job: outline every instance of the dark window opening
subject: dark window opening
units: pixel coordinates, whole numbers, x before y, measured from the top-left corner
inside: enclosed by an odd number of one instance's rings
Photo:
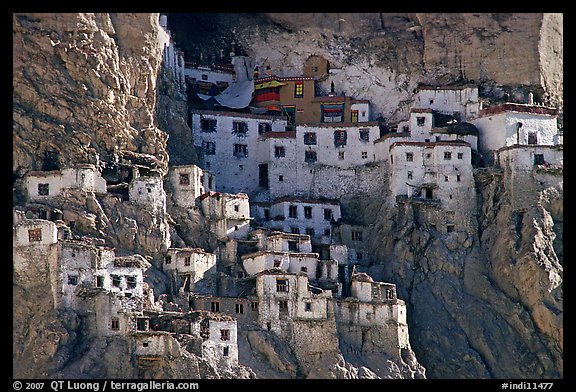
[[[257,311],[258,309],[258,302],[254,301],[252,301],[251,304],[251,310],[253,311]]]
[[[201,121],[201,127],[202,131],[216,131],[217,121],[216,119],[210,119],[202,118]]]
[[[544,155],[542,154],[534,154],[534,165],[541,165],[545,164]]]
[[[351,237],[352,241],[363,241],[362,234],[362,232],[360,231],[352,231],[351,233]]]
[[[330,221],[332,219],[333,215],[332,210],[330,209],[325,209],[323,210],[324,214],[324,219]]]
[[[29,242],[35,242],[42,241],[42,230],[41,228],[37,228],[35,229],[29,229],[28,232],[28,236]]]
[[[204,146],[204,153],[207,155],[215,155],[215,142],[203,142]]]
[[[451,152],[444,152],[444,160],[451,160]]]
[[[283,146],[275,146],[275,157],[279,158],[280,157],[285,157],[285,147]]]
[[[312,309],[312,303],[310,302],[305,302],[305,311],[311,311]]]
[[[167,264],[171,264],[172,260],[171,256],[166,256],[165,259],[165,263]]]
[[[463,159],[463,153],[457,153],[457,159]]]
[[[145,318],[137,318],[137,330],[142,331],[147,331],[148,329],[149,323],[149,319]]]
[[[456,179],[458,183],[459,181],[460,183],[461,179],[460,175],[456,175]]]
[[[279,268],[281,264],[281,260],[274,260],[274,268]]]
[[[291,227],[291,233],[294,234],[300,234],[300,229],[297,227]]]
[[[299,252],[298,241],[290,241],[289,239],[288,244],[288,250],[290,251]]]
[[[334,143],[336,147],[346,145],[347,141],[347,132],[343,130],[336,130],[338,131],[334,131]]]
[[[179,177],[179,184],[182,185],[190,185],[190,181],[189,174],[180,174]]]
[[[118,331],[120,326],[119,319],[117,318],[113,318],[112,317],[110,326],[111,330]]]
[[[413,161],[413,153],[411,152],[406,152],[406,161]]]
[[[239,303],[236,303],[235,306],[235,313],[238,314],[242,314],[244,313],[244,309],[243,304]]]
[[[270,123],[259,123],[258,126],[258,133],[261,134],[267,133],[272,131],[272,127]]]
[[[268,189],[269,185],[268,166],[268,164],[259,164],[259,186]]]
[[[315,232],[314,228],[306,228],[305,233],[310,236],[314,238]]]
[[[133,289],[137,287],[137,281],[136,276],[128,276],[126,277],[127,283],[127,288],[129,289]]]
[[[230,339],[230,330],[228,329],[221,329],[220,332],[220,337],[222,341],[229,341]]]
[[[264,218],[265,220],[269,220],[270,218],[270,210],[268,209],[264,209]]]
[[[446,228],[448,233],[453,232],[455,227],[454,225],[447,225]]]
[[[49,194],[49,184],[47,183],[39,183],[38,186],[38,195],[43,196],[48,196]]]
[[[246,157],[248,156],[247,149],[247,145],[243,144],[234,144],[234,149],[233,156],[238,157]]]
[[[288,292],[288,280],[286,279],[277,279],[276,282],[276,286],[277,292]]]
[[[309,163],[316,162],[317,160],[317,155],[316,151],[308,150],[306,151],[305,152],[305,162]]]
[[[101,288],[105,287],[104,286],[104,277],[102,276],[97,276],[96,279],[96,287]]]
[[[248,131],[248,128],[247,123],[243,122],[235,121],[233,121],[233,133],[237,135],[246,135]]]
[[[77,285],[78,283],[78,276],[76,275],[68,275],[68,284],[71,285]]]
[[[191,256],[186,256],[184,260],[184,266],[190,266],[191,264]]]
[[[282,176],[284,175],[279,175],[278,177],[278,181],[281,182],[283,182],[284,177]]]
[[[328,228],[324,230],[324,235],[326,236],[330,236],[331,234],[331,230]]]
[[[229,348],[230,347],[227,346],[223,347],[223,355],[224,357],[228,357],[229,355]]]
[[[537,133],[535,132],[529,132],[528,135],[528,144],[534,144],[532,145],[538,144],[537,137]]]
[[[425,117],[418,117],[416,118],[417,122],[417,126],[424,126],[425,124]]]
[[[279,303],[279,308],[281,312],[286,312],[288,309],[288,301],[286,300],[280,300]]]
[[[219,312],[220,310],[219,302],[213,301],[211,301],[211,311],[214,312]]]
[[[304,273],[308,272],[308,268],[304,266],[300,268],[301,273],[302,272],[306,272]]]
[[[365,142],[369,142],[370,138],[369,130],[365,129],[361,129],[359,132],[360,140]]]
[[[121,283],[121,276],[117,275],[111,275],[112,281],[112,286],[115,287],[120,287]]]
[[[304,209],[304,217],[308,219],[311,219],[312,217],[312,207],[308,206],[305,206]]]
[[[290,205],[289,208],[289,217],[292,218],[296,218],[298,217],[297,210],[297,206],[295,205]]]
[[[305,132],[304,135],[304,144],[307,145],[315,145],[317,144],[316,133],[312,132]]]

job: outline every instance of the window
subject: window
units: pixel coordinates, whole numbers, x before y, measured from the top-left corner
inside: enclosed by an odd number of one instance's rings
[[[347,137],[347,132],[344,130],[336,130],[338,131],[334,131],[334,143],[336,147],[346,145]]]
[[[185,186],[190,184],[190,181],[189,174],[180,174],[179,177],[179,184],[181,185],[185,185]]]
[[[463,159],[463,153],[457,153],[457,159]]]
[[[300,229],[297,227],[291,227],[291,233],[294,234],[300,234]]]
[[[118,331],[120,326],[119,323],[119,319],[117,318],[112,318],[111,320],[110,329],[116,331]]]
[[[202,131],[206,132],[215,131],[216,129],[217,124],[217,120],[216,119],[212,119],[202,118],[201,121],[201,127]]]
[[[115,287],[120,287],[121,283],[121,276],[117,275],[111,275],[112,281],[112,286]]]
[[[461,178],[459,174],[457,175],[456,176],[456,181],[459,182],[461,181]]]
[[[447,182],[448,182],[448,176],[444,176],[444,181]]]
[[[312,66],[312,72],[316,73],[317,71],[318,73],[318,66]]]
[[[528,144],[538,144],[537,139],[537,133],[535,132],[528,132]]]
[[[270,210],[268,209],[264,209],[264,218],[265,220],[269,220],[270,218]]]
[[[171,264],[172,260],[171,256],[166,256],[165,259],[165,263],[167,264]]]
[[[306,151],[305,152],[305,162],[311,163],[317,161],[317,155],[316,151],[308,150]]]
[[[453,232],[455,228],[455,226],[453,225],[447,225],[446,228],[448,233]]]
[[[312,237],[316,236],[315,235],[315,231],[314,228],[306,228],[305,231],[306,234]]]
[[[451,152],[446,152],[448,151],[444,152],[444,160],[451,160]]]
[[[361,252],[357,252],[357,260],[362,260],[363,258],[363,253]]]
[[[311,219],[312,217],[312,207],[310,206],[304,206],[304,217],[307,219]]]
[[[368,155],[367,156],[367,152],[361,152],[361,155],[362,159],[367,159]]]
[[[338,154],[338,158],[341,160],[343,160],[345,155],[345,152],[343,151],[339,151]]]
[[[77,285],[78,283],[78,276],[76,275],[68,275],[68,284],[71,285]]]
[[[393,163],[393,155],[390,155],[390,161],[392,165]]]
[[[408,171],[407,179],[410,180],[414,179],[413,178],[413,173],[412,171]]]
[[[326,236],[330,236],[331,234],[331,230],[328,228],[324,230],[324,235]]]
[[[28,234],[29,242],[43,241],[42,240],[42,229],[40,228],[36,228],[34,229],[30,229],[28,230]]]
[[[416,125],[420,126],[418,127],[423,127],[426,122],[426,117],[416,117]]]
[[[251,310],[253,311],[257,311],[258,309],[258,302],[256,301],[251,301]]]
[[[285,157],[285,147],[283,146],[275,146],[275,157],[279,158],[280,157]]]
[[[426,143],[430,142],[430,138],[429,140],[428,138],[424,140]]]
[[[429,99],[429,103],[431,106],[434,102],[434,100],[433,99]]]
[[[302,82],[296,82],[295,84],[294,97],[297,98],[302,98],[304,94],[303,89],[304,91],[304,83]]]
[[[283,177],[284,179],[283,175],[279,175],[278,177],[278,181],[281,182],[283,182]]]
[[[305,311],[309,311],[313,310],[311,309],[312,307],[312,303],[310,302],[305,302]]]
[[[406,160],[407,162],[411,162],[414,161],[414,153],[410,152],[407,152],[406,155]]]
[[[281,260],[274,260],[274,264],[273,262],[274,268],[279,268],[281,264]]]
[[[322,110],[322,116],[321,120],[326,123],[331,122],[329,123],[344,122],[344,109],[343,105],[322,105],[321,112]]]
[[[212,301],[211,304],[211,311],[213,312],[217,312],[221,311],[219,309],[219,302],[215,301]]]
[[[270,123],[259,123],[258,126],[258,133],[261,134],[267,133],[272,131],[272,127]]]
[[[247,123],[238,121],[233,121],[233,133],[239,135],[246,135],[246,134],[248,131]]]
[[[184,260],[184,266],[188,266],[187,267],[191,265],[191,256],[186,256]]]
[[[242,303],[236,303],[235,306],[235,313],[238,314],[243,314],[244,312],[244,308]]]
[[[202,74],[201,77],[202,81],[207,81],[208,79],[208,75],[206,74]]]
[[[222,329],[220,330],[221,336],[222,337],[220,337],[222,341],[226,341],[230,340],[230,330],[228,329]]]
[[[288,250],[290,251],[297,252],[299,251],[298,242],[299,241],[290,241],[289,239],[288,244]]]
[[[332,211],[331,209],[324,209],[324,219],[329,221],[331,220],[333,216]]]
[[[43,196],[48,196],[49,194],[49,184],[47,183],[39,183],[38,186],[38,195]]]
[[[137,287],[137,280],[136,276],[127,276],[126,278],[127,284],[127,288],[129,289],[133,289]]]
[[[362,236],[362,232],[360,231],[352,231],[351,233],[351,237],[352,241],[363,241]]]
[[[534,154],[534,165],[541,165],[545,164],[544,157],[544,155],[542,154]]]
[[[149,327],[149,319],[147,318],[137,318],[137,330],[142,331],[147,331]]]
[[[96,279],[96,287],[101,288],[105,287],[104,286],[104,277],[102,276],[97,276]]]
[[[297,218],[298,217],[297,210],[297,206],[295,205],[290,205],[289,208],[289,217],[293,218]]]
[[[308,268],[304,266],[300,268],[301,273],[302,272],[306,272],[304,273],[308,272]]]
[[[402,127],[402,132],[407,133],[409,132],[409,126],[405,125]]]
[[[276,286],[277,292],[288,292],[288,280],[286,279],[276,279]]]
[[[315,145],[317,144],[316,133],[314,132],[305,132],[304,135],[304,144],[307,145]]]
[[[288,301],[286,300],[280,300],[279,303],[279,307],[280,311],[287,311],[288,309]]]
[[[229,346],[224,346],[223,349],[223,355],[224,357],[228,357],[229,355]]]
[[[247,151],[247,145],[243,144],[234,144],[234,151],[233,155],[236,157],[246,157],[248,156]]]
[[[203,142],[204,146],[204,153],[207,155],[215,155],[215,142],[205,142],[207,141]]]

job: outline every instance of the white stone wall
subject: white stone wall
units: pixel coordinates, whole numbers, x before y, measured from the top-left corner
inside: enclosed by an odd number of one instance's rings
[[[444,114],[452,114],[456,112],[460,113],[462,121],[477,115],[479,111],[478,87],[464,87],[460,89],[444,89],[440,88],[420,89],[416,94],[414,101],[414,106],[418,108],[427,108],[432,109]]]
[[[187,249],[169,248],[166,256],[171,256],[171,261],[168,265],[165,258],[162,266],[164,271],[169,271],[178,274],[190,274],[194,283],[204,278],[205,275],[209,272],[216,273],[216,254],[206,252],[200,249]],[[190,265],[186,267],[185,262],[186,257],[190,257]]]
[[[234,73],[211,69],[207,67],[200,67],[194,68],[190,67],[186,67],[184,72],[186,77],[209,83],[225,82],[229,83],[229,84],[233,82],[233,74]]]
[[[424,112],[413,109],[410,114],[409,122],[410,135],[412,140],[417,141],[425,141],[425,139],[430,139],[432,142],[432,137],[430,131],[433,125],[433,113],[430,111]],[[424,123],[421,125],[418,124],[418,118],[424,118]]]
[[[312,294],[308,289],[308,276],[301,274],[262,274],[257,276],[256,281],[256,289],[259,302],[259,314],[258,321],[261,327],[267,329],[270,325],[270,330],[281,336],[289,336],[291,332],[291,328],[288,320],[298,319],[309,320],[326,320],[328,317],[328,304],[332,297],[331,291],[324,291],[319,294]],[[277,291],[277,279],[284,279],[288,281],[288,287],[287,291]],[[281,310],[280,308],[280,301],[287,301],[287,310]],[[310,303],[310,308],[306,311],[306,302]]]
[[[202,177],[209,174],[204,172],[201,168],[195,165],[184,165],[180,166],[174,166],[170,167],[168,176],[173,192],[173,197],[176,205],[186,208],[194,207],[196,198],[210,190],[205,187],[206,179]],[[181,184],[181,175],[187,175],[189,180],[188,184]]]
[[[556,116],[544,114],[529,113],[509,111],[499,113],[485,116],[483,115],[471,121],[479,129],[479,146],[481,151],[494,151],[507,146],[511,146],[517,144],[528,144],[528,136],[529,132],[535,132],[537,135],[537,145],[555,145],[560,143]],[[523,124],[518,130],[518,122]]]
[[[247,273],[251,276],[263,271],[275,268],[294,273],[304,272],[309,278],[314,279],[316,276],[316,271],[318,263],[318,253],[312,253],[278,252],[264,251],[242,256],[243,265]],[[307,271],[302,271],[303,267]],[[276,262],[277,267],[274,266]]]
[[[166,195],[163,186],[162,178],[158,176],[153,176],[149,177],[140,177],[133,179],[130,183],[128,188],[129,194],[129,200],[147,208],[157,211],[166,212]]]
[[[58,195],[65,189],[77,189],[102,194],[106,194],[106,183],[96,168],[90,165],[80,165],[77,167],[64,169],[61,171],[39,172],[31,172],[26,177],[26,186],[28,199],[31,201],[38,201],[45,200]],[[49,195],[39,195],[38,188],[38,184],[49,184]]]
[[[517,147],[515,147],[498,151],[499,162],[502,167],[507,167],[516,171],[528,171],[532,172],[534,169],[534,155],[539,154],[543,155],[545,163],[549,166],[563,167],[563,149],[550,148],[552,146],[531,146],[526,145]]]
[[[15,227],[13,242],[14,246],[43,246],[57,243],[57,229],[56,224],[50,221],[38,219],[25,219]],[[41,229],[41,241],[30,241],[30,237],[29,230]]]
[[[259,169],[258,164],[268,162],[270,150],[261,148],[262,143],[257,141],[265,139],[258,132],[258,123],[270,123],[273,132],[284,132],[287,122],[272,116],[249,115],[227,112],[191,111],[194,145],[200,149],[204,148],[207,143],[215,143],[214,155],[203,154],[204,167],[212,172],[218,179],[215,190],[230,193],[253,193],[259,189]],[[206,132],[201,129],[201,118],[216,119],[216,132]],[[233,134],[233,124],[236,121],[247,123],[248,130],[245,135]],[[234,144],[247,145],[247,157],[234,156]]]
[[[351,111],[357,110],[358,112],[358,122],[365,122],[369,121],[370,117],[370,106],[368,102],[358,102],[354,103],[351,103],[350,108]]]
[[[141,268],[131,267],[118,267],[110,265],[105,269],[106,273],[104,276],[104,288],[109,291],[115,293],[130,293],[134,297],[142,297],[143,293],[143,274]],[[128,288],[127,277],[132,277],[135,281],[136,284],[134,288]],[[120,276],[120,283],[119,287],[113,286],[113,275]]]
[[[140,331],[133,334],[134,342],[134,355],[139,356],[163,357],[176,356],[179,352],[179,343],[173,338],[169,332],[159,331],[140,332]]]
[[[236,320],[211,320],[209,322],[209,339],[203,342],[202,347],[202,356],[212,358],[221,366],[228,368],[231,366],[236,366],[238,363],[237,328],[237,324]],[[222,340],[221,330],[226,329],[228,330],[228,340]],[[227,348],[228,352],[226,356],[224,354],[224,349]]]
[[[312,253],[312,244],[309,236],[305,235],[300,235],[284,233],[278,233],[276,234],[272,234],[269,236],[265,237],[264,242],[263,250],[279,252],[289,252],[289,241],[296,241],[297,243],[298,252],[307,253]]]

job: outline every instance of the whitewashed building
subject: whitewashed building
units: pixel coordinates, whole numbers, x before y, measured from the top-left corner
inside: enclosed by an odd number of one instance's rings
[[[184,54],[180,49],[176,47],[172,39],[170,31],[168,27],[168,16],[162,13],[159,17],[159,24],[161,28],[158,30],[157,39],[158,45],[162,52],[162,65],[170,70],[177,83],[178,89],[177,91],[183,96],[186,91],[185,78],[185,69]]]
[[[162,269],[171,275],[172,292],[175,292],[182,287],[185,291],[192,291],[196,288],[196,283],[208,277],[213,277],[216,273],[216,255],[199,248],[169,248],[163,260]]]
[[[328,310],[329,304],[332,299],[332,291],[317,289],[312,290],[309,286],[307,274],[299,273],[289,273],[281,271],[263,271],[256,276],[256,290],[259,302],[258,307],[259,311],[258,323],[261,327],[273,332],[282,337],[289,337],[292,332],[290,320],[324,321],[334,316]]]
[[[341,217],[340,205],[337,200],[325,199],[311,199],[288,197],[281,197],[271,203],[261,202],[256,202],[251,205],[254,218],[259,221],[263,227],[267,227],[289,233],[298,234],[307,234],[319,243],[329,243],[331,236],[331,223],[338,221]]]
[[[484,109],[480,113],[472,122],[479,129],[479,149],[490,163],[497,160],[497,150],[505,147],[516,146],[532,147],[545,145],[550,146],[563,144],[562,136],[558,130],[557,118],[558,110],[553,108],[525,104],[511,103],[505,103]]]
[[[17,223],[14,229],[13,242],[13,246],[43,246],[55,244],[57,243],[57,228],[56,224],[50,221],[41,219],[23,219]]]
[[[162,176],[144,176],[135,178],[130,182],[128,188],[129,196],[129,200],[151,210],[156,211],[166,212],[166,194],[163,187]]]
[[[102,194],[107,193],[106,182],[94,165],[86,164],[81,164],[67,169],[43,172],[39,171],[29,172],[26,176],[26,182],[27,196],[29,201],[39,201],[46,200],[58,195],[67,189],[75,189]]]
[[[305,273],[311,279],[316,279],[317,268],[319,255],[316,253],[294,252],[264,251],[259,251],[241,257],[244,268],[249,275],[253,276],[265,270],[277,269],[293,273]]]
[[[270,132],[285,132],[287,123],[285,119],[275,116],[256,115],[233,112],[222,112],[199,110],[190,110],[194,144],[199,151],[203,161],[202,166],[213,173],[218,179],[216,186],[217,191],[232,193],[252,193],[267,187],[265,181],[268,177],[266,166],[258,166],[269,159],[269,150],[264,143],[259,142]]]
[[[172,194],[175,204],[180,207],[189,208],[194,207],[196,203],[196,198],[207,192],[215,191],[215,176],[210,172],[195,165],[181,165],[179,166],[171,166],[169,170],[168,177],[171,186]]]
[[[251,232],[251,237],[258,240],[258,244],[257,246],[259,250],[282,252],[301,252],[308,253],[312,252],[312,245],[310,235],[288,233],[284,232],[274,231],[268,234],[265,230],[258,229]]]
[[[201,209],[204,215],[208,219],[212,231],[220,238],[245,238],[250,230],[250,207],[248,195],[242,193],[236,194],[232,194],[216,192],[207,192],[199,197]]]
[[[479,113],[480,107],[480,103],[478,93],[478,86],[464,85],[462,86],[440,86],[436,87],[430,86],[422,86],[418,87],[414,102],[414,107],[422,109],[432,109],[444,114],[451,114],[458,113],[461,121],[474,117]]]

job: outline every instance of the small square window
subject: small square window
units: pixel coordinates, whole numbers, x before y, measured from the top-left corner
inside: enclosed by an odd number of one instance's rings
[[[368,157],[367,152],[361,152],[361,155],[362,159],[367,159]]]
[[[165,263],[168,264],[166,265],[171,264],[172,260],[171,256],[166,256],[165,259]]]
[[[444,152],[444,160],[451,160],[451,152]]]
[[[448,182],[448,176],[444,176],[444,181],[447,182]]]
[[[461,181],[461,178],[459,174],[457,175],[456,176],[456,181],[459,182]]]
[[[342,160],[344,159],[344,151],[339,151],[338,156],[339,159]]]
[[[190,266],[191,264],[191,256],[186,256],[184,260],[184,266]]]
[[[257,311],[258,309],[258,302],[256,301],[251,301],[251,310],[253,311]]]
[[[286,300],[283,300],[279,301],[279,307],[280,311],[287,311],[288,309],[288,301]]]
[[[137,280],[136,276],[127,276],[126,278],[127,284],[127,288],[129,289],[133,289],[137,287]]]
[[[214,312],[218,312],[220,311],[219,306],[219,302],[213,301],[211,303],[211,311]]]
[[[180,174],[179,179],[179,184],[185,186],[190,185],[190,179],[189,174],[185,173],[187,174]]]
[[[305,162],[309,163],[316,162],[317,160],[317,155],[316,151],[308,150],[306,151],[305,152]]]
[[[306,229],[305,233],[310,236],[314,238],[315,232],[314,228],[306,228]]]
[[[311,219],[312,217],[312,207],[310,206],[304,206],[304,217],[307,219]]]
[[[369,131],[368,129],[361,129],[359,132],[360,140],[363,141],[367,142],[370,140],[370,136]]]
[[[360,231],[352,231],[351,236],[352,241],[363,241],[362,236],[362,232]]]
[[[281,182],[283,182],[284,177],[282,176],[284,175],[279,175],[278,177],[278,181]]]
[[[308,272],[308,268],[304,266],[300,268],[300,271],[303,272]]]
[[[49,184],[47,183],[39,183],[38,186],[38,195],[43,196],[48,196],[49,194]]]
[[[297,205],[290,205],[289,208],[289,214],[288,214],[290,218],[297,218],[298,216],[297,209]]]
[[[329,236],[331,235],[331,231],[329,228],[324,230],[324,234],[325,236]]]
[[[418,117],[416,118],[417,122],[417,126],[424,126],[425,124],[425,119],[426,121],[425,117]]]
[[[413,174],[412,171],[408,171],[407,179],[410,180],[414,179],[413,178]]]
[[[463,159],[463,153],[457,153],[457,159]]]
[[[244,307],[242,303],[236,303],[235,306],[235,313],[238,314],[243,314],[244,312]]]
[[[305,311],[312,311],[312,303],[310,302],[305,302]]]
[[[115,287],[120,287],[121,285],[121,276],[117,275],[111,275],[112,281],[112,286]]]
[[[228,329],[222,329],[220,330],[221,336],[221,340],[224,341],[229,341],[230,339],[230,330]]]
[[[307,145],[316,145],[317,141],[315,132],[305,132],[304,135],[304,144]]]
[[[276,284],[277,292],[288,292],[288,280],[286,279],[276,279]]]
[[[36,228],[34,229],[29,229],[28,232],[28,236],[29,242],[37,242],[42,241],[42,229],[40,228]]]
[[[78,276],[76,275],[68,275],[68,284],[71,285],[77,285],[78,283]]]
[[[110,329],[116,331],[118,331],[120,326],[119,319],[117,318],[112,318],[111,320]]]
[[[285,157],[285,147],[283,146],[275,146],[275,157],[279,158],[280,157]]]
[[[406,161],[412,162],[413,160],[413,153],[411,152],[406,152]]]

